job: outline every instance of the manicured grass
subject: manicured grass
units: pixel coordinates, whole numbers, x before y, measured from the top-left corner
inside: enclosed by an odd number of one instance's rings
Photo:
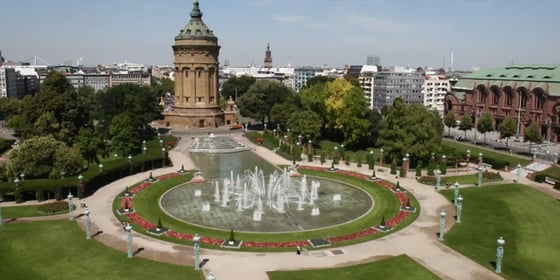
[[[544,174],[546,176],[554,178],[560,180],[560,167],[554,166],[551,167],[541,172],[535,173],[534,175],[540,174]]]
[[[467,185],[472,184],[476,185],[478,181],[478,174],[471,174],[467,175],[445,176],[441,176],[440,187],[445,188],[446,184],[449,184],[449,187],[453,187],[456,181],[457,182],[461,185]],[[504,179],[502,178],[492,179],[488,179],[488,178],[483,176],[482,182],[485,183],[502,181]],[[434,186],[436,185],[435,181],[433,184],[429,184]],[[421,183],[427,184],[429,183],[423,182],[420,180]]]
[[[463,206],[462,223],[456,224],[445,237],[445,243],[459,252],[471,258],[486,267],[493,270],[496,257],[497,238],[502,235],[506,241],[502,270],[507,279],[560,279],[560,268],[557,264],[558,258],[560,224],[558,218],[560,214],[560,203],[555,199],[542,193],[517,183],[490,187],[461,189],[460,193],[464,197]],[[451,200],[453,196],[453,191],[443,191],[442,193]]]
[[[282,280],[287,279],[291,280],[338,279],[412,279],[416,280],[433,279],[441,279],[405,254],[400,256],[389,258],[375,262],[345,267],[319,270],[282,271],[268,272],[269,280]],[[295,255],[293,259],[297,259]]]
[[[466,152],[469,148],[471,152],[471,160],[474,160],[478,158],[478,153],[482,152],[484,158],[496,158],[510,162],[510,165],[513,166],[517,165],[518,163],[524,166],[530,164],[531,160],[527,158],[519,156],[513,156],[506,152],[499,152],[494,150],[490,148],[485,148],[472,145],[467,145],[460,142],[452,141],[444,138],[441,145],[457,150],[461,154],[463,154],[466,158]]]
[[[18,206],[2,207],[2,215],[3,219],[8,219],[26,217],[30,217],[47,216],[68,213],[67,211],[58,213],[53,213],[53,214],[38,212],[37,209],[37,205],[29,205],[27,206]],[[74,206],[74,211],[76,210],[76,206]]]
[[[375,207],[369,214],[343,226],[305,232],[281,233],[277,234],[271,233],[255,233],[235,232],[236,239],[250,241],[264,241],[275,242],[305,240],[316,238],[324,238],[343,235],[357,232],[375,225],[379,224],[383,215],[388,219],[394,216],[399,211],[399,202],[395,195],[389,190],[365,180],[328,172],[305,170],[300,170],[300,173],[310,176],[318,176],[344,182],[362,189],[369,193],[375,199]],[[168,216],[159,206],[158,202],[163,193],[175,186],[190,180],[190,175],[184,175],[153,184],[134,196],[134,209],[145,219],[155,224],[159,217],[164,226],[173,230],[186,233],[197,233],[202,236],[227,239],[229,235],[229,230],[225,231],[206,228],[185,223]],[[414,221],[419,214],[419,209],[415,212],[410,214],[404,222],[400,224],[392,231],[388,233],[380,233],[357,239],[333,244],[333,246],[341,246],[358,243],[384,236],[400,229]],[[191,241],[180,240],[160,235],[161,239],[184,244],[191,244]],[[240,250],[264,250],[268,251],[275,250],[292,250],[293,248],[274,249],[244,248]],[[410,195],[411,205],[418,208],[418,201]],[[117,209],[120,204],[120,199],[115,199],[113,209]],[[146,232],[142,228],[134,227],[140,232]],[[126,220],[126,216],[117,216],[122,220]]]
[[[76,224],[76,222],[62,221],[24,223],[13,223],[0,226],[0,235],[3,239],[0,243],[0,270],[1,279],[67,279],[71,280],[78,279],[177,279],[178,275],[183,279],[204,279],[203,275],[190,267],[159,263],[138,257],[128,259],[126,253],[114,250],[94,240],[85,240],[85,234]]]

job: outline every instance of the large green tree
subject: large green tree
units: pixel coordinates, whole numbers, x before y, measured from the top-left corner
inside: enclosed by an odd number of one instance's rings
[[[314,112],[309,110],[307,111],[301,111],[293,113],[290,118],[288,122],[288,127],[293,131],[294,135],[302,135],[303,141],[311,140],[314,142],[320,137],[320,133],[322,124],[320,116]]]
[[[516,133],[516,123],[514,119],[510,117],[506,117],[500,124],[498,127],[498,131],[500,132],[500,137],[506,139],[506,148],[508,148],[509,140],[510,137],[515,135]]]
[[[532,147],[532,143],[541,144],[543,141],[543,137],[540,132],[538,126],[536,122],[532,122],[525,128],[523,138],[524,143],[525,142],[529,142],[529,151],[531,151]]]
[[[294,113],[302,111],[302,106],[298,95],[289,95],[287,99],[283,102],[275,105],[271,108],[269,121],[275,122],[281,125],[286,125],[291,117]],[[292,126],[288,124],[288,127],[292,128]]]
[[[238,98],[237,104],[242,115],[264,122],[266,119],[270,119],[271,110],[274,105],[282,103],[291,95],[295,94],[292,90],[280,82],[268,80],[259,80],[254,83],[244,95]]]
[[[480,117],[479,121],[477,125],[477,131],[482,134],[484,135],[484,144],[486,144],[486,133],[489,132],[494,131],[493,118],[491,114],[487,112],[484,112]]]
[[[462,131],[464,131],[465,136],[464,136],[466,140],[466,133],[467,131],[472,129],[474,125],[473,124],[472,119],[470,115],[465,114],[462,118],[458,129]]]
[[[318,75],[320,76],[315,76],[307,80],[304,89],[307,89],[312,87],[316,85],[323,85],[334,80],[334,78],[328,76]]]
[[[440,150],[441,142],[441,135],[443,131],[443,124],[437,112],[429,111],[423,106],[415,104],[407,107],[402,99],[396,98],[392,106],[387,106],[378,139],[377,140],[377,146],[383,148],[387,157],[397,160],[403,157],[408,152],[413,162],[418,158],[422,159],[427,158],[431,152],[436,152]]]
[[[236,102],[239,97],[243,96],[256,81],[254,77],[246,75],[238,76],[233,76],[226,80],[223,84],[221,90],[221,97],[228,100],[230,96]]]
[[[77,92],[64,76],[56,71],[52,71],[47,76],[41,87],[40,92],[37,96],[24,98],[20,105],[19,112],[8,121],[9,126],[13,128],[20,133],[23,139],[28,139],[36,136],[49,135],[70,145],[74,142],[80,128],[89,122],[89,110],[87,102],[87,98],[83,96],[92,93],[86,89]]]
[[[12,178],[20,174],[25,174],[26,178],[57,178],[61,176],[61,172],[70,175],[74,175],[82,170],[83,159],[80,155],[78,151],[67,146],[62,142],[57,140],[51,136],[41,136],[28,139],[21,144],[18,149],[14,149],[10,154],[10,159],[7,165],[7,169],[8,177]]]
[[[444,123],[446,127],[447,125],[448,131],[448,136],[450,136],[450,129],[458,126],[455,118],[455,112],[451,111],[450,111],[445,115],[444,119]]]
[[[161,118],[162,109],[159,105],[160,98],[157,93],[153,91],[150,87],[131,84],[122,84],[100,92],[96,96],[96,108],[94,116],[96,121],[96,127],[101,130],[104,136],[110,138],[115,135],[109,132],[114,117],[120,114],[125,113],[133,117],[127,122],[136,133],[140,133],[152,121]]]

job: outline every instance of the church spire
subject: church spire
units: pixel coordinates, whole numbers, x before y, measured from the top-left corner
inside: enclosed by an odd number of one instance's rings
[[[268,42],[267,46],[267,50],[266,48],[264,63],[265,63],[264,67],[268,69],[271,69],[272,67],[272,58],[270,49],[270,45]]]

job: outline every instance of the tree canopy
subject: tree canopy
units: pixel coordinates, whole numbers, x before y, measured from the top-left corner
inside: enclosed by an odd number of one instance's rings
[[[466,133],[467,131],[472,129],[474,125],[473,124],[472,119],[470,115],[465,114],[461,120],[461,122],[458,129],[465,132],[465,139],[466,137]]]
[[[239,97],[237,104],[242,115],[264,122],[266,118],[270,120],[271,109],[274,105],[283,103],[289,96],[295,94],[292,89],[289,88],[280,82],[268,80],[260,80],[255,82],[243,96]]]
[[[514,119],[510,117],[506,117],[503,121],[498,127],[498,131],[500,132],[500,137],[506,139],[506,149],[508,146],[509,138],[517,133],[516,132],[516,123]]]
[[[483,112],[478,122],[477,127],[478,132],[479,132],[484,135],[484,145],[486,142],[486,133],[489,132],[494,131],[493,118],[491,114],[487,112]]]
[[[14,177],[20,174],[25,174],[26,178],[59,178],[62,172],[69,175],[74,175],[81,171],[83,160],[78,151],[67,146],[61,141],[56,140],[53,136],[39,136],[25,140],[18,148],[13,150],[10,154],[10,160],[7,164],[7,172],[9,177]]]
[[[222,86],[221,90],[221,94],[222,98],[227,100],[230,96],[236,102],[239,97],[243,96],[256,81],[255,77],[244,75],[239,77],[233,76],[226,80]]]
[[[402,99],[396,98],[392,106],[387,106],[377,141],[377,146],[383,148],[387,157],[397,161],[408,153],[412,159],[422,159],[426,158],[433,152],[438,152],[441,148],[441,135],[443,131],[443,125],[437,112],[427,110],[424,106],[416,104],[407,107]]]

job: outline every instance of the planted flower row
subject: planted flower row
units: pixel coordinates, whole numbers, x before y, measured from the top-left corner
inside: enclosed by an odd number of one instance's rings
[[[298,246],[306,246],[310,245],[307,240],[303,241],[298,241],[263,242],[255,241],[243,241],[241,247],[252,248],[292,248]],[[341,236],[327,238],[330,243],[337,243],[362,238],[378,233],[376,229],[372,228],[368,228],[361,231]],[[131,213],[126,215],[130,221],[147,230],[156,227],[156,225],[146,220],[136,213]],[[387,225],[392,227],[396,226],[405,220],[409,213],[406,211],[399,211],[397,215],[386,221]],[[170,237],[183,240],[192,240],[194,236],[193,234],[179,232],[170,230],[165,233]],[[222,239],[207,237],[201,237],[199,243],[219,246],[225,241]],[[370,178],[368,176],[354,172],[337,170],[338,174],[364,179]],[[152,184],[151,182],[144,182],[133,189],[131,193],[135,194],[144,189]],[[406,205],[408,198],[405,193],[396,193],[402,207]],[[396,188],[391,184],[381,180],[375,182],[381,186],[392,190]],[[174,173],[158,177],[159,181],[179,176],[181,174]],[[326,171],[326,168],[319,167],[301,166],[300,168],[309,170]],[[129,207],[132,207],[132,200],[129,198],[123,198],[121,201],[121,207],[124,207],[125,199],[129,199]]]
[[[122,197],[121,199],[121,203],[120,208],[124,209],[125,208],[133,208],[133,201],[131,197]]]

